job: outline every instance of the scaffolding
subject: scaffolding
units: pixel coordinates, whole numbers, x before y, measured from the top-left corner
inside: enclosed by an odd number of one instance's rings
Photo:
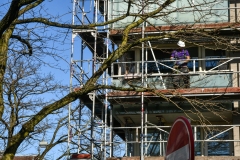
[[[118,127],[113,126],[113,102],[117,97],[120,99],[118,95],[115,97],[111,95],[111,90],[105,89],[90,93],[85,97],[91,101],[86,104],[80,100],[79,104],[69,104],[68,108],[69,112],[68,141],[68,147],[69,155],[73,153],[82,154],[90,154],[91,159],[105,160],[109,157],[114,157],[114,146],[118,145],[125,148],[125,156],[139,155],[141,160],[146,156],[164,156],[167,139],[171,126],[165,125],[165,120],[160,113],[156,114],[156,123],[151,123],[148,119],[148,112],[152,111],[145,102],[145,98],[149,96],[142,92],[134,98],[137,99],[132,103],[141,102],[136,105],[142,106],[140,111],[132,111],[132,115],[140,115],[140,125],[137,126],[132,118],[126,114],[121,121],[126,125]],[[72,30],[71,55],[70,66],[71,70],[70,81],[70,92],[73,92],[75,88],[80,89],[91,76],[98,69],[101,64],[115,48],[116,44],[111,41],[109,37],[109,30],[110,26],[103,26],[92,29]],[[107,85],[110,83],[120,87],[130,87],[129,83],[122,83],[130,80],[136,86],[140,85],[145,86],[149,85],[158,89],[164,89],[169,88],[168,79],[164,78],[170,75],[167,73],[161,73],[160,67],[173,70],[175,69],[168,66],[175,61],[170,59],[160,60],[156,59],[151,42],[149,41],[146,43],[142,43],[141,52],[142,57],[140,61],[124,61],[114,62],[109,69],[105,71],[101,78],[97,83]],[[108,12],[109,1],[105,0],[74,0],[73,5],[73,9],[72,24],[79,25],[105,22],[110,16]],[[228,76],[237,73],[229,70],[214,72],[212,71],[234,60],[240,59],[239,57],[234,57],[230,58],[224,57],[198,58],[197,57],[190,60],[192,64],[193,68],[192,72],[186,75],[218,75],[223,74]],[[224,135],[228,130],[232,135],[234,127],[239,127],[240,125],[212,125],[203,127],[223,128],[211,134],[205,134],[205,137],[197,133],[202,132],[202,125],[192,125],[194,132],[194,139],[198,148],[197,152],[202,153],[207,153],[206,146],[210,142],[218,143],[239,142],[239,140],[225,139],[219,139],[219,135]],[[223,63],[216,65],[208,70],[204,70],[196,71],[196,63],[203,61],[218,62],[223,59]],[[153,62],[143,58],[146,53],[146,48],[150,50],[153,58]],[[157,69],[155,73],[151,73],[147,70],[150,65]],[[133,68],[134,72],[126,74],[123,68]],[[143,25],[141,36],[146,36]],[[124,102],[120,107],[127,110],[128,105],[125,109]],[[234,100],[236,100],[239,93],[234,94]],[[76,144],[77,148],[72,148],[72,143]],[[129,97],[129,95],[123,95],[122,99]],[[90,144],[90,147],[85,146],[86,142]],[[140,152],[136,152],[136,148],[140,148]],[[163,102],[163,101],[156,103],[156,106]],[[120,136],[118,140],[115,140],[116,136]],[[185,95],[191,97],[192,93]],[[201,85],[197,81],[195,85]],[[113,68],[117,68],[117,74],[116,72]],[[134,78],[139,81],[134,82]],[[124,114],[119,111],[118,114]],[[205,65],[200,67],[206,68]],[[202,93],[196,93],[199,95]],[[207,95],[212,96],[213,94]]]
[[[109,104],[106,99],[99,99],[96,95],[103,94],[107,95],[107,90],[100,90],[89,93],[87,99],[90,99],[92,103],[87,105],[90,108],[86,109],[86,105],[80,99],[79,105],[73,106],[73,104],[69,104],[68,108],[69,112],[68,151],[70,156],[72,153],[83,154],[81,155],[88,154],[97,159],[106,159],[106,154],[107,140],[107,132],[109,132],[109,128],[106,124]],[[70,67],[71,68],[70,83],[70,92],[73,92],[75,88],[81,88],[84,84],[98,68],[100,66],[102,61],[108,57],[108,33],[105,26],[101,27],[96,27],[92,29],[72,30],[71,54]],[[106,7],[108,1],[95,1],[91,0],[87,1],[83,0],[74,0],[73,5],[72,25],[79,25],[103,22],[105,21],[107,14],[102,8]],[[107,85],[109,77],[106,71],[98,83]],[[72,150],[71,142],[77,144],[77,149]],[[85,143],[89,143],[91,148],[86,147]],[[77,134],[73,135],[73,129],[74,127]],[[89,54],[85,54],[86,51]]]

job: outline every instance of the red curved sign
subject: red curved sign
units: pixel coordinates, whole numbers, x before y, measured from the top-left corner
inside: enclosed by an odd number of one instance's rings
[[[193,134],[192,129],[190,123],[187,118],[183,117],[178,117],[175,121],[170,131],[170,132],[167,144],[166,155],[165,160],[194,160],[195,156],[194,155],[194,145]]]

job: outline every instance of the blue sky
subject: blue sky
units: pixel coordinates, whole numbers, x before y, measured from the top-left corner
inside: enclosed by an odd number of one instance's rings
[[[60,43],[50,42],[49,43],[50,46],[53,46],[62,51],[59,51],[59,56],[63,57],[58,60],[58,66],[62,68],[63,70],[56,69],[52,68],[50,68],[47,65],[41,70],[45,73],[51,72],[56,78],[59,81],[67,86],[69,86],[70,78],[70,72],[71,38],[71,30],[69,30],[65,29],[65,35],[59,39]],[[59,15],[59,19],[55,20],[61,22],[72,23],[72,9],[73,7],[72,0],[63,1],[57,0],[45,0],[45,2],[41,3],[45,6],[46,12],[47,13],[51,14],[54,16]],[[74,39],[74,60],[79,60],[80,58],[80,38],[78,37]],[[35,148],[32,147],[25,151],[20,153],[20,155],[22,155],[37,154],[38,152],[37,148],[38,144],[34,144]],[[3,8],[1,5],[12,1],[8,0],[1,0],[0,3],[0,19],[2,14],[3,15],[5,14],[8,8],[6,4]],[[65,95],[70,91],[66,89],[66,92],[61,94],[57,97],[54,97],[55,94],[49,95],[50,96],[45,96],[46,99],[52,99],[52,98],[56,99],[60,98]],[[84,55],[87,55],[83,58],[86,59],[91,59],[92,56],[92,52],[91,54],[88,49],[84,49]],[[44,59],[45,62],[53,65],[56,63],[55,59],[49,57]],[[54,151],[50,153],[50,154],[54,160],[59,154],[57,149],[55,149]],[[52,33],[56,33],[59,29],[57,28],[53,28],[51,27],[52,30],[48,31],[48,34]],[[89,8],[85,10],[89,10]],[[64,30],[59,30],[62,31]]]
[[[53,46],[59,49],[60,49],[64,50],[58,54],[63,58],[61,59],[57,62],[62,69],[64,69],[65,70],[53,69],[55,68],[50,68],[47,66],[44,68],[42,68],[43,74],[46,73],[51,72],[55,76],[57,80],[66,85],[69,85],[70,75],[69,71],[70,69],[69,61],[70,62],[71,47],[71,31],[70,29],[67,35],[66,34],[67,38],[63,37],[62,36],[62,40],[58,39],[63,43],[56,43],[50,42],[49,46]],[[57,0],[49,1],[51,0],[46,0],[43,3],[47,12],[53,15],[59,15],[61,20],[61,22],[69,22],[71,25],[72,19],[72,15],[71,13],[72,9],[72,5],[71,0],[63,1]],[[0,3],[0,19],[7,12],[8,8],[9,5],[11,1],[9,0],[1,0]],[[37,148],[32,147],[27,150],[19,154],[21,155],[36,154],[38,153]],[[53,62],[54,65],[54,59],[48,57],[48,58],[44,59],[45,62],[49,62],[50,65]],[[56,94],[53,94],[53,96],[47,97],[44,98],[48,99],[55,98],[53,99],[61,98],[64,94],[64,93],[58,97],[52,97]],[[59,154],[55,149],[55,154],[51,154],[54,160]],[[48,33],[53,33],[57,31],[56,30],[56,28]],[[65,96],[67,94],[69,90],[66,90]],[[38,146],[38,143],[33,146]]]

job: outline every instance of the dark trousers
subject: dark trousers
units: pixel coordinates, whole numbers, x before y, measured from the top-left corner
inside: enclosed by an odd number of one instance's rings
[[[189,73],[189,70],[187,66],[183,66],[179,67],[180,66],[174,66],[173,68],[178,71],[173,71],[174,74],[180,74],[178,75],[174,75],[172,79],[174,89],[181,88],[190,88],[190,76],[188,75],[181,75],[181,73]]]

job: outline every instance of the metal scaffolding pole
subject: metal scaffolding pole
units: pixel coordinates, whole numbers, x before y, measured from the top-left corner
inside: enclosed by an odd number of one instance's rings
[[[73,59],[74,47],[74,43],[75,33],[72,32],[71,39],[71,45],[70,62],[70,74],[69,91],[71,94],[72,90],[72,81],[74,69],[73,64],[74,64],[73,61],[74,61]],[[71,132],[72,128],[71,123],[71,113],[72,103],[69,103],[68,108],[68,139],[67,152],[69,157],[70,155],[70,144],[72,137]],[[72,23],[73,25],[75,22],[75,18],[74,20],[76,11],[76,6],[77,0],[74,0],[73,5]]]
[[[145,137],[144,132],[144,127],[143,129],[144,125],[143,127],[144,123],[143,125],[144,119],[144,92],[141,92],[141,137],[140,135],[141,141],[141,151],[140,149],[141,154],[140,156],[140,160],[144,160],[144,135]],[[144,42],[142,42],[142,64],[144,64]],[[143,74],[144,72],[141,73],[141,83],[144,84],[144,74]],[[142,38],[144,38],[144,24],[142,27]],[[145,65],[142,65],[142,71],[143,71],[144,68],[143,67]],[[145,69],[146,71],[146,66]]]

